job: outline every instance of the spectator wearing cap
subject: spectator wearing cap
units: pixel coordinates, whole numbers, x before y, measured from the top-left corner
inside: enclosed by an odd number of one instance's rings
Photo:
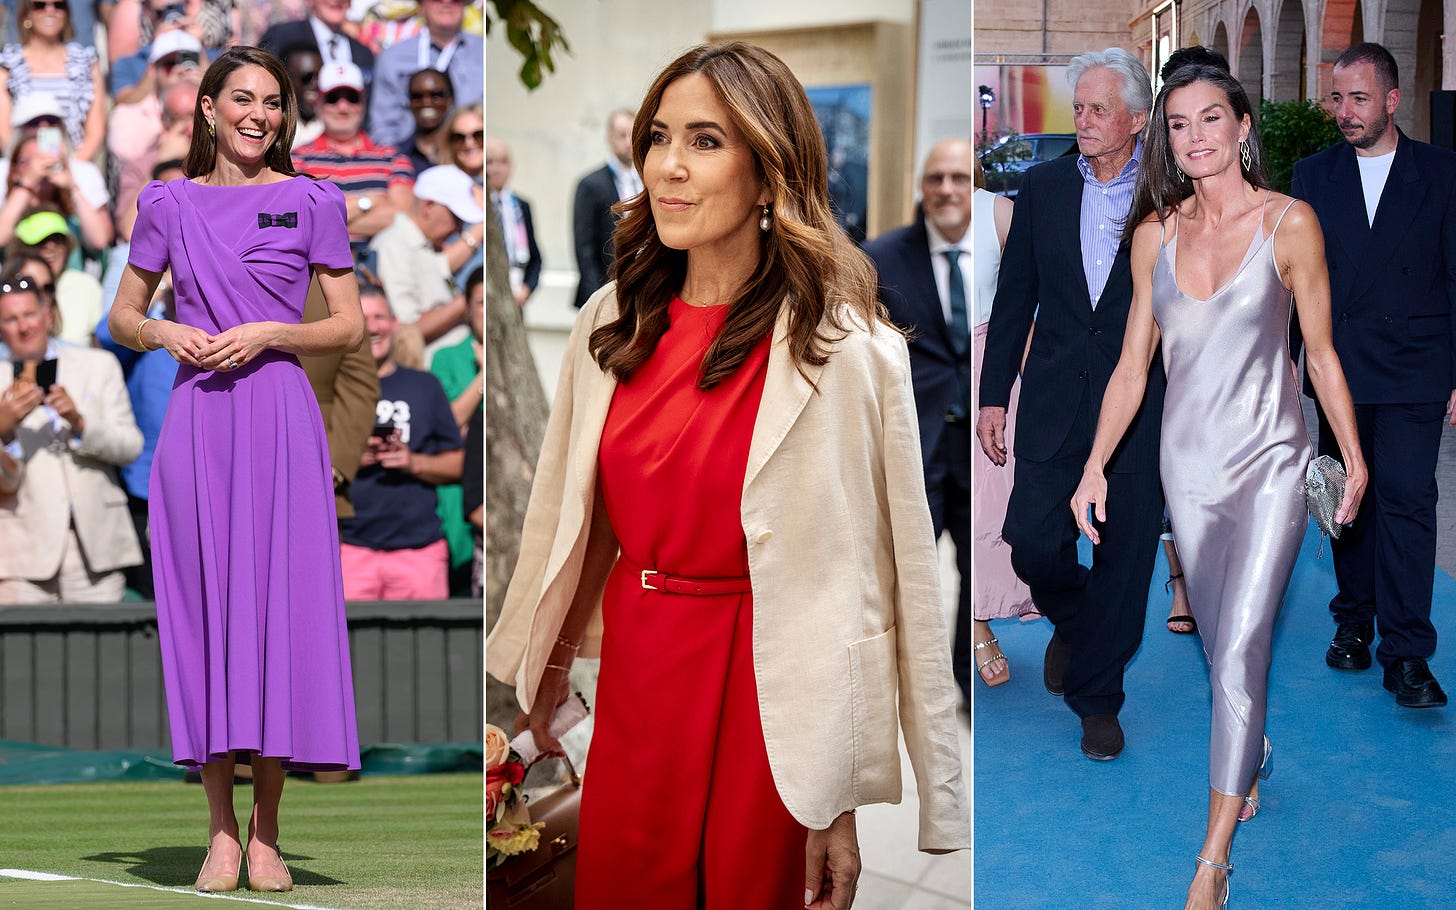
[[[123,241],[129,241],[136,212],[136,197],[150,179],[153,168],[160,161],[185,158],[190,145],[201,72],[199,51],[185,48],[171,51],[159,58],[152,76],[146,80],[155,90],[136,102],[115,104],[110,114],[107,141],[115,176],[117,233]],[[173,31],[165,34],[152,45],[153,52],[181,42],[189,46],[196,43],[188,33]]]
[[[156,35],[137,54],[117,61],[110,72],[110,84],[115,104],[135,104],[157,93],[161,84],[179,77],[184,71],[193,70],[200,82],[200,75],[208,60],[202,42],[188,30],[183,20],[173,20],[157,25]]]
[[[293,149],[293,166],[300,171],[338,184],[346,196],[348,229],[357,249],[392,222],[398,213],[408,211],[412,203],[410,188],[415,174],[407,159],[393,146],[376,144],[363,130],[366,91],[361,71],[353,63],[325,63],[319,74],[320,114],[325,130],[315,141]]]
[[[108,247],[114,239],[114,230],[109,208],[111,198],[99,169],[89,161],[70,153],[68,135],[60,125],[59,107],[49,95],[38,93],[27,96],[13,111],[16,140],[8,158],[0,161],[0,185],[6,186],[6,195],[0,206],[0,244],[9,243],[19,220],[34,209],[51,209],[62,212],[87,249],[98,253]]]
[[[105,119],[104,90],[95,49],[76,42],[67,0],[20,0],[17,11],[19,43],[5,44],[0,53],[0,129],[0,147],[9,147],[14,140],[12,108],[17,107],[31,94],[46,93],[59,108],[63,128],[78,157],[87,160],[94,158],[104,141]]]
[[[437,70],[427,69],[416,73],[409,79],[408,102],[413,128],[411,132],[398,146],[400,153],[406,156],[417,174],[440,163],[445,139],[445,120],[454,103],[452,86],[447,76]]]
[[[420,0],[420,8],[426,27],[417,37],[405,39],[383,51],[379,57],[375,76],[374,103],[370,111],[369,130],[379,142],[401,144],[414,128],[409,116],[408,95],[410,77],[422,69],[434,69],[447,74],[452,84],[455,103],[464,105],[482,101],[484,89],[484,57],[483,38],[462,31],[465,0]]]
[[[65,218],[56,212],[41,210],[28,215],[17,224],[5,251],[7,262],[19,254],[33,254],[46,262],[54,276],[54,299],[66,331],[65,340],[84,346],[90,346],[95,327],[102,315],[101,290],[99,282],[86,272],[68,266],[68,261],[75,248],[75,242]]]
[[[378,233],[370,246],[377,256],[377,273],[396,316],[403,323],[414,323],[427,345],[427,356],[464,338],[466,309],[463,296],[458,293],[444,249],[446,240],[466,227],[483,222],[483,208],[476,202],[471,179],[455,167],[439,166],[422,172],[415,181],[412,207],[396,215],[392,223]]]
[[[259,40],[259,47],[281,56],[284,50],[295,45],[312,43],[318,49],[323,65],[351,64],[360,70],[365,85],[367,85],[375,64],[374,53],[365,45],[346,33],[351,0],[307,0],[307,17],[301,20],[280,23],[270,26]]]
[[[134,460],[142,446],[142,435],[135,424],[119,364],[111,353],[56,343],[52,338],[53,316],[30,279],[0,275],[0,339],[9,347],[13,360],[0,361],[0,444],[21,470],[17,491],[0,497],[0,603],[117,602],[124,594],[123,568],[142,561],[138,540],[125,508],[125,495],[117,480],[116,467]],[[55,372],[53,381],[41,372],[48,362]]]

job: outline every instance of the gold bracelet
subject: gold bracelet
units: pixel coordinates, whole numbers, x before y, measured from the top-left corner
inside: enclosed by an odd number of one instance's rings
[[[146,346],[142,338],[142,331],[145,324],[153,320],[149,317],[144,317],[138,324],[135,331],[135,339],[137,347],[144,352],[153,350]]]
[[[558,635],[556,639],[556,644],[569,649],[574,653],[580,650],[580,644],[569,640],[562,636]]]

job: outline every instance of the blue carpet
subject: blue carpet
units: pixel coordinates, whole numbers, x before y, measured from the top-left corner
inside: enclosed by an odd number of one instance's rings
[[[1052,628],[1047,620],[992,623],[1011,667],[1012,681],[995,689],[977,686],[974,709],[975,893],[977,905],[1000,910],[1181,908],[1207,822],[1209,693],[1206,664],[1197,635],[1171,635],[1164,626],[1170,600],[1161,586],[1167,572],[1160,550],[1142,647],[1126,673],[1127,700],[1120,717],[1128,745],[1117,761],[1094,763],[1079,753],[1080,727],[1074,714],[1042,688],[1042,656]],[[1275,633],[1268,728],[1275,750],[1274,774],[1261,788],[1263,811],[1234,835],[1231,908],[1410,908],[1456,908],[1456,715],[1456,707],[1415,711],[1398,707],[1383,688],[1379,664],[1364,672],[1332,671],[1322,659],[1334,627],[1326,607],[1336,588],[1328,549],[1317,561],[1318,535],[1307,535]],[[1456,615],[1456,580],[1436,569],[1434,620],[1438,630],[1449,630]],[[1448,643],[1432,660],[1432,671],[1448,691],[1456,691],[1456,650]]]

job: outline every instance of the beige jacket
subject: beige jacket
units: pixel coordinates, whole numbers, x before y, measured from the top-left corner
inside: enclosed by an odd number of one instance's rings
[[[16,437],[22,448],[22,476],[17,493],[0,496],[0,578],[45,581],[59,572],[67,528],[73,522],[89,571],[103,573],[142,563],[142,556],[128,508],[126,495],[118,480],[116,466],[130,463],[142,450],[143,437],[135,422],[120,364],[110,352],[58,344],[57,383],[65,387],[86,422],[84,436],[73,445],[63,424],[58,433],[45,407],[37,407],[17,426]],[[0,388],[8,388],[13,378],[12,362],[0,362]]]
[[[935,853],[971,847],[970,824],[956,732],[956,702],[933,536],[924,487],[906,343],[890,328],[858,329],[836,344],[826,366],[797,371],[786,344],[787,318],[781,318],[773,336],[762,399],[752,438],[741,504],[753,593],[753,656],[768,759],[781,797],[791,814],[808,828],[823,829],[839,814],[863,804],[900,801],[901,781],[897,733],[902,728],[920,796],[919,849]],[[587,348],[590,330],[616,313],[615,286],[609,282],[582,309],[567,348],[526,517],[520,558],[500,617],[487,642],[486,671],[516,688],[521,705],[531,705],[548,656],[573,597],[586,548],[590,505],[594,499],[600,437],[616,383],[596,365]],[[581,654],[592,657],[599,642],[600,609]]]

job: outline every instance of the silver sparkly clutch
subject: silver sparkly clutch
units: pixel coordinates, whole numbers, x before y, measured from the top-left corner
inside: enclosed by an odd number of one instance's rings
[[[1335,515],[1344,497],[1347,475],[1343,466],[1329,455],[1322,455],[1312,460],[1308,465],[1304,485],[1304,492],[1309,513],[1323,534],[1336,539],[1343,527],[1335,522]]]

